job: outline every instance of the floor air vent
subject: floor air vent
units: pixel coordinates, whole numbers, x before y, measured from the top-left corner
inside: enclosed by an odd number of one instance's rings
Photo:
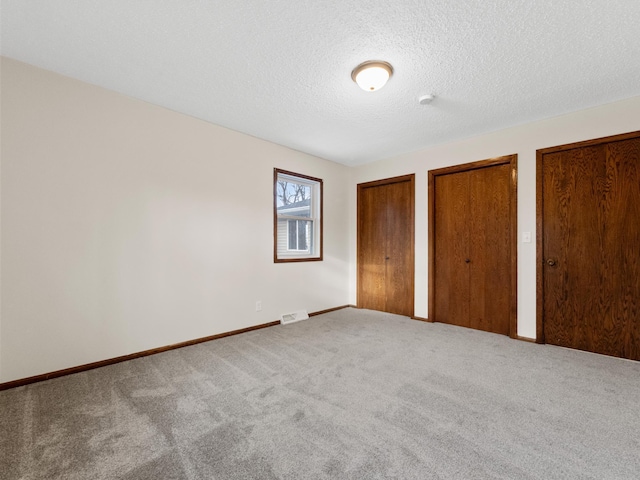
[[[295,312],[283,314],[281,316],[281,324],[287,324],[299,321],[308,319],[309,317],[306,310],[300,310]]]

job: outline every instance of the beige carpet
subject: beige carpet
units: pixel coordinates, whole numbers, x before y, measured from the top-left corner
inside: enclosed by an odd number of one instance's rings
[[[640,363],[513,340],[506,337],[439,324],[427,324],[402,317],[363,310],[345,309],[294,324],[268,328],[11,390],[0,392],[0,479],[8,479],[328,479],[640,479]]]

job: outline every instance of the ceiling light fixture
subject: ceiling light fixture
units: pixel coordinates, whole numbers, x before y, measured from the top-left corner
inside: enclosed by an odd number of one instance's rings
[[[361,88],[366,91],[374,91],[382,88],[393,74],[393,68],[389,63],[382,61],[368,61],[359,65],[352,71],[351,76],[353,80]]]

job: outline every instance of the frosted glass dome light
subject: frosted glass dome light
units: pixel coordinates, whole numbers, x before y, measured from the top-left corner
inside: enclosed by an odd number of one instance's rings
[[[393,68],[389,63],[381,61],[368,61],[359,65],[353,70],[351,75],[353,80],[365,91],[374,91],[383,87],[387,82],[393,73]]]

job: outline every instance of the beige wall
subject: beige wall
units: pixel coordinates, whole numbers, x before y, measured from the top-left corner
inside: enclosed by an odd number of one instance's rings
[[[281,313],[302,309],[313,311],[348,304],[348,168],[15,61],[2,58],[1,264],[0,381],[8,381],[201,337],[277,320]],[[324,179],[324,262],[273,264],[272,183],[274,166]],[[262,300],[263,310],[255,313],[255,301]]]
[[[427,318],[428,307],[427,234],[427,171],[432,169],[510,154],[518,154],[518,334],[524,337],[535,338],[536,306],[536,249],[535,238],[536,226],[535,207],[536,171],[535,166],[537,149],[633,131],[640,130],[640,96],[630,99],[558,117],[520,126],[454,143],[439,146],[373,163],[354,169],[352,184],[349,191],[352,208],[349,221],[351,258],[350,281],[350,300],[353,304],[356,298],[355,283],[355,247],[356,243],[355,202],[356,184],[368,181],[412,173],[416,173],[416,268],[415,315]],[[532,232],[532,243],[522,243],[522,232]],[[437,101],[429,108],[437,108]]]

